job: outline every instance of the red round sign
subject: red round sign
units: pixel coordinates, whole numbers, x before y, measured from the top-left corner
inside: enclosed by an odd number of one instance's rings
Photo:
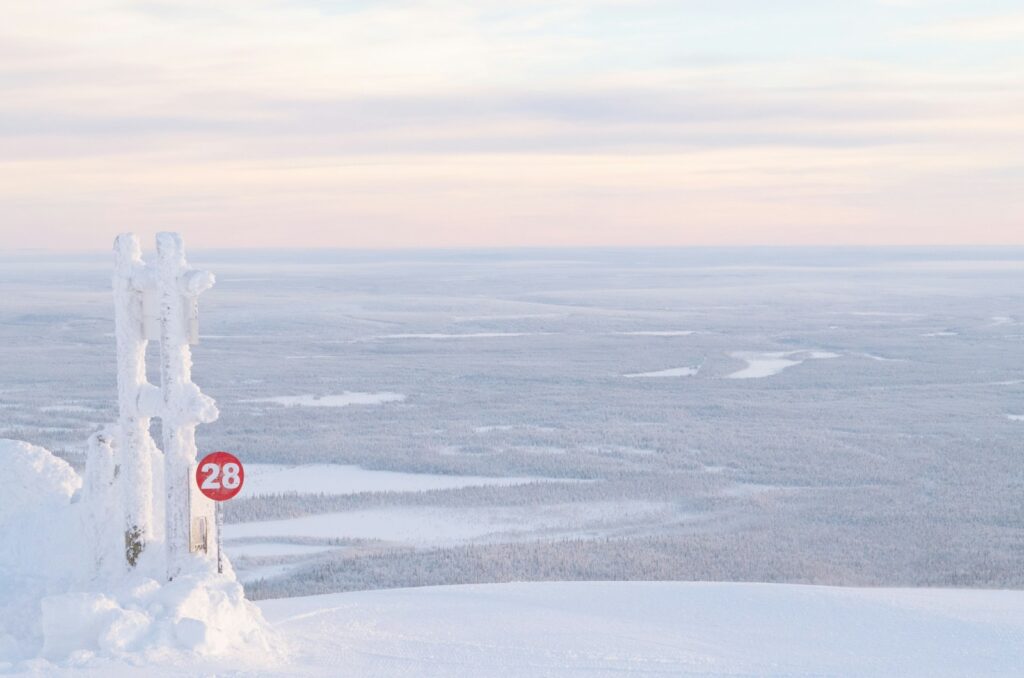
[[[199,463],[196,470],[196,481],[200,491],[207,497],[215,501],[225,501],[235,496],[240,491],[244,481],[244,469],[239,459],[230,453],[222,451],[216,451],[205,456]]]

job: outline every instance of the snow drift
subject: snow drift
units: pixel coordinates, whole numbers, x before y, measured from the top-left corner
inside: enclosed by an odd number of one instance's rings
[[[214,562],[195,558],[190,569],[170,583],[163,582],[163,563],[156,558],[143,558],[134,570],[104,565],[94,557],[97,539],[103,540],[104,530],[96,525],[97,520],[110,522],[118,513],[100,502],[110,500],[111,494],[83,492],[82,480],[68,464],[42,448],[18,441],[0,440],[0,512],[0,615],[0,670],[23,668],[41,669],[53,662],[59,665],[88,665],[93,659],[112,658],[135,661],[164,660],[176,655],[215,656],[244,650],[248,654],[274,655],[275,651],[259,609],[247,601],[228,563],[224,574],[217,574]]]

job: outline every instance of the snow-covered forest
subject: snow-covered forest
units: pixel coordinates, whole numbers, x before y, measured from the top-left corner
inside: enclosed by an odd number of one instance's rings
[[[791,252],[764,260],[765,252],[681,252],[536,252],[463,254],[258,256],[244,261],[216,254],[198,258],[219,273],[218,286],[204,295],[193,374],[220,407],[221,417],[195,429],[198,452],[232,449],[249,467],[244,491],[224,507],[227,574],[215,577],[212,561],[165,585],[162,552],[144,552],[136,572],[123,581],[101,554],[118,550],[117,505],[96,500],[118,454],[98,466],[85,461],[120,438],[104,423],[118,420],[108,266],[94,259],[5,259],[0,278],[11,294],[0,303],[0,335],[6,379],[0,389],[0,436],[43,444],[57,455],[18,442],[3,443],[20,494],[6,492],[0,526],[15,549],[4,552],[0,668],[101,671],[106,662],[141,661],[180,666],[194,656],[223,657],[244,646],[257,667],[279,666],[284,651],[277,628],[306,604],[278,607],[280,599],[364,590],[531,581],[712,581],[879,586],[1020,588],[1021,559],[1018,444],[1024,412],[1024,371],[1015,358],[1024,332],[1024,307],[1011,291],[1024,282],[1024,252],[981,251],[953,260],[943,251]],[[981,591],[961,603],[991,622],[968,655],[999,634],[1020,634],[1009,597],[1005,628]],[[767,594],[809,615],[798,588]],[[557,589],[569,613],[589,614],[573,588]],[[149,344],[148,381],[161,384],[157,346]],[[651,622],[653,636],[682,628],[672,615]],[[908,646],[935,657],[929,635],[907,638]],[[344,642],[370,648],[375,639],[346,630]],[[302,642],[349,622],[326,620]],[[683,605],[699,592],[664,586]],[[167,440],[158,416],[148,425],[153,441]],[[540,588],[523,590],[524,616]],[[896,603],[910,615],[918,599],[904,596]],[[423,605],[419,597],[397,592],[403,605]],[[158,488],[164,457],[156,455],[153,481]],[[827,593],[820,602],[839,610],[838,594]],[[863,599],[856,614],[871,615],[872,599]],[[947,604],[931,590],[929,607]]]
[[[1024,373],[1017,358],[1024,325],[1018,290],[1024,276],[1019,251],[880,251],[702,252],[578,251],[401,255],[205,256],[199,263],[218,272],[219,285],[204,297],[200,344],[194,347],[196,379],[221,405],[221,419],[196,431],[201,450],[232,449],[248,463],[328,463],[409,474],[523,479],[503,484],[399,488],[371,483],[337,492],[299,480],[256,495],[255,485],[225,507],[229,542],[251,594],[261,596],[408,585],[529,579],[716,579],[880,585],[1020,586],[1019,415],[1024,414]],[[10,294],[0,308],[7,379],[0,394],[3,436],[40,442],[80,466],[86,437],[113,414],[111,323],[106,261],[10,260],[0,273]],[[627,378],[685,366],[696,373]],[[459,534],[429,536],[455,524]]]

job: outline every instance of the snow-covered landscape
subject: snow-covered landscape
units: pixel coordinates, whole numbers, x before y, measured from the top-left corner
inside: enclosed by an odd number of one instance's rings
[[[1024,678],[1024,230],[1024,16],[1020,0],[683,0],[425,0],[49,0],[4,3],[0,15],[0,675],[81,678],[220,676],[509,678],[606,676]]]
[[[17,549],[0,552],[0,673],[85,676],[177,676],[183,674],[315,676],[588,676],[611,671],[636,675],[748,675],[925,676],[1014,675],[1024,663],[1024,593],[1017,591],[846,588],[759,584],[651,582],[561,582],[432,587],[266,600],[257,607],[245,602],[230,576],[200,569],[167,586],[139,572],[120,582],[87,577],[88,535],[96,527],[75,496],[82,482],[69,466],[41,448],[0,440],[0,455],[7,471],[0,485],[0,535]]]
[[[97,555],[96,544],[109,543],[86,442],[115,412],[113,348],[102,261],[84,261],[52,291],[54,268],[40,261],[6,261],[3,283],[20,291],[1,305],[5,378],[0,399],[5,435],[47,446],[5,440],[0,510],[0,672],[82,675],[268,672],[284,675],[592,675],[613,670],[641,675],[1014,675],[1024,662],[1024,599],[1020,579],[1013,478],[1024,375],[1009,357],[1021,339],[1015,325],[990,319],[1021,315],[1016,302],[991,296],[1024,275],[1024,266],[974,266],[956,284],[964,306],[950,305],[942,260],[914,254],[919,297],[865,310],[871,287],[847,300],[857,269],[751,268],[747,300],[709,286],[705,267],[699,292],[687,288],[693,263],[681,261],[645,275],[626,259],[553,267],[531,260],[508,261],[501,280],[456,293],[436,271],[480,269],[472,258],[422,265],[407,260],[399,277],[390,265],[331,261],[298,278],[281,271],[275,287],[291,291],[274,304],[253,305],[260,284],[249,264],[221,262],[217,286],[205,295],[193,373],[217,399],[221,419],[197,428],[199,450],[231,449],[246,461],[246,486],[225,508],[225,574],[203,564],[167,585],[158,558],[121,577]],[[808,279],[837,281],[835,298],[820,281],[815,306],[796,299],[769,338],[762,306],[783,287],[792,297]],[[590,280],[609,280],[623,269],[659,308]],[[958,336],[925,345],[920,327],[958,326]],[[865,263],[872,276],[906,276],[906,262]],[[421,298],[410,308],[402,303],[405,276],[416,279]],[[968,530],[942,516],[970,510],[980,527]],[[359,292],[362,280],[387,279],[387,294]],[[363,333],[383,323],[402,326],[402,332]],[[312,291],[327,286],[332,302]]]

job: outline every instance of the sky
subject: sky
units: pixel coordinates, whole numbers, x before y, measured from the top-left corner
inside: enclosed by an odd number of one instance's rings
[[[1019,0],[435,0],[428,2],[334,0],[50,0],[4,3],[0,25],[0,251],[105,249],[117,232],[181,231],[191,247],[412,248],[598,246],[1024,244],[1024,7]]]

